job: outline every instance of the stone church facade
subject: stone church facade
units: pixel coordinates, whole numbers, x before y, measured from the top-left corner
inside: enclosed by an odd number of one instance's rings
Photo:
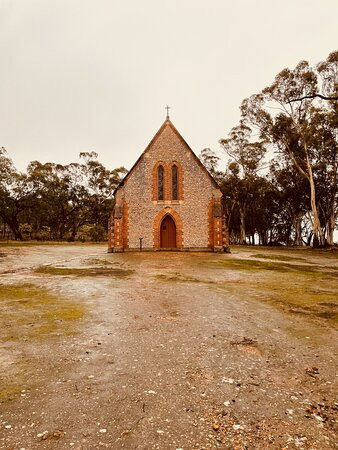
[[[117,252],[141,250],[183,250],[206,251],[222,251],[228,245],[228,241],[221,201],[222,195],[218,185],[176,129],[168,117],[143,153],[115,190],[115,206],[110,217],[108,235],[108,252]]]

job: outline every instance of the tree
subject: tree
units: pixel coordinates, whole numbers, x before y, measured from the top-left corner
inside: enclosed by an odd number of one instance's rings
[[[284,232],[284,240],[289,246],[291,238],[291,234],[293,231],[293,237],[292,241],[294,245],[299,246],[303,245],[302,234],[302,222],[309,209],[309,192],[308,185],[304,177],[302,177],[292,163],[288,159],[279,157],[271,160],[270,164],[269,177],[278,197],[279,209],[279,217],[284,217],[284,226],[287,232]]]
[[[14,235],[15,239],[22,239],[22,234],[20,229],[19,216],[21,212],[25,209],[34,195],[32,187],[26,175],[21,173],[16,170],[12,161],[9,157],[5,148],[1,146],[0,151],[0,216],[3,222],[10,228]]]
[[[317,71],[321,78],[322,83],[321,86],[321,92],[308,92],[305,96],[301,98],[296,98],[289,101],[292,102],[300,101],[306,99],[315,99],[316,97],[327,101],[338,101],[338,51],[333,51],[328,57],[326,61],[319,63],[316,67]]]
[[[72,163],[65,165],[50,163],[43,164],[38,161],[32,161],[27,168],[27,173],[21,173],[17,172],[5,149],[1,147],[0,152],[0,220],[11,229],[16,239],[23,239],[22,230],[25,230],[25,237],[48,237],[74,240],[83,225],[89,225],[93,231],[92,234],[93,240],[103,236],[102,230],[106,229],[109,215],[113,205],[113,192],[126,170],[122,168],[111,170],[106,169],[97,159],[97,154],[93,152],[81,154],[81,163]]]
[[[203,164],[212,176],[218,182],[222,177],[222,172],[218,171],[218,166],[220,158],[217,156],[216,152],[212,150],[209,148],[204,148],[201,152],[199,156],[199,158]]]
[[[85,184],[88,191],[88,205],[90,223],[103,226],[105,229],[108,222],[109,216],[114,204],[113,194],[122,177],[128,172],[124,167],[120,167],[113,170],[108,170],[99,162],[97,153],[93,152],[80,152],[80,157],[84,162],[82,165],[82,169],[86,180]]]
[[[285,69],[277,75],[274,82],[260,93],[243,101],[241,108],[244,120],[259,129],[261,140],[266,143],[273,145],[277,152],[289,159],[300,174],[307,180],[310,190],[311,215],[309,215],[313,234],[313,246],[320,246],[325,245],[325,237],[320,218],[319,200],[317,194],[317,187],[318,171],[321,166],[320,162],[329,161],[332,166],[330,178],[330,184],[336,183],[337,171],[337,135],[333,132],[330,146],[325,144],[325,155],[321,151],[325,137],[325,127],[319,124],[319,116],[326,116],[331,114],[331,110],[336,110],[335,102],[328,102],[324,105],[318,103],[318,98],[314,95],[318,90],[320,72],[324,76],[328,74],[325,79],[326,86],[332,86],[333,73],[337,71],[337,58],[330,56],[324,65],[317,65],[319,72],[309,66],[306,61],[301,61],[294,70]]]
[[[236,206],[239,214],[239,241],[242,245],[246,243],[246,218],[250,204],[253,201],[256,184],[257,172],[261,168],[266,149],[262,142],[251,142],[251,129],[242,122],[239,126],[233,128],[229,134],[229,138],[220,140],[220,144],[233,161],[228,166],[230,173],[230,178],[233,184],[232,193],[228,192],[225,198],[230,198],[231,210]]]

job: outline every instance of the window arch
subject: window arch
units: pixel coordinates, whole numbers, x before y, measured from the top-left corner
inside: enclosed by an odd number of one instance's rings
[[[172,200],[178,200],[178,168],[176,164],[174,164],[171,169],[171,173],[172,189]]]
[[[157,200],[164,200],[164,167],[161,165],[159,165],[157,169]]]

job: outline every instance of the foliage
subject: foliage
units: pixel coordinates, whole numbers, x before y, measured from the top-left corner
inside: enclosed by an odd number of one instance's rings
[[[218,172],[218,180],[224,195],[224,199],[232,241],[244,244],[251,238],[254,242],[254,236],[258,234],[261,244],[291,244],[299,245],[312,242],[313,246],[333,245],[333,233],[337,226],[338,204],[337,176],[338,158],[337,148],[338,138],[338,87],[337,83],[338,67],[338,52],[332,52],[326,60],[312,68],[307,61],[302,61],[293,69],[283,69],[275,78],[274,82],[260,92],[243,101],[241,107],[242,118],[239,125],[231,130],[228,137],[221,139],[220,143],[230,160],[226,169],[222,176]],[[253,130],[258,131],[258,140],[253,140]],[[267,164],[266,155],[276,154]],[[265,170],[264,176],[259,174]]]
[[[15,168],[5,149],[1,147],[0,152],[0,218],[3,224],[7,225],[11,230],[15,239],[26,240],[31,238],[40,240],[53,239],[65,239],[73,241],[79,238],[80,227],[87,226],[89,230],[84,240],[100,241],[106,238],[105,232],[110,212],[113,207],[113,192],[126,170],[122,167],[109,171],[98,160],[98,155],[94,152],[80,154],[80,163],[72,163],[65,165],[32,161],[28,166],[26,173],[20,173]]]

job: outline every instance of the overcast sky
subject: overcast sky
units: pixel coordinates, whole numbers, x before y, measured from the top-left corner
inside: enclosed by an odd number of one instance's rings
[[[338,0],[330,0],[163,0],[0,0],[0,145],[5,146],[19,169],[24,170],[30,160],[50,161],[64,163],[78,160],[78,152],[95,150],[104,164],[111,169],[121,165],[129,168],[144,149],[165,119],[165,105],[171,105],[171,120],[197,154],[206,146],[219,151],[218,139],[226,136],[232,126],[238,125],[240,101],[269,84],[281,69],[294,66],[303,58],[314,64],[325,59],[331,51],[337,49],[338,35],[337,28]]]

